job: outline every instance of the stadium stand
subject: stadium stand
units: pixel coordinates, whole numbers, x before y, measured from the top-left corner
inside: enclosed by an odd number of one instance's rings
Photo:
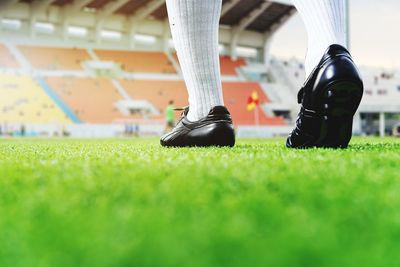
[[[220,58],[221,70],[221,74],[224,75],[237,75],[237,68],[242,66],[246,65],[246,64],[245,60],[241,58],[236,60],[232,60],[229,56],[221,56]]]
[[[0,123],[52,123],[63,124],[72,123],[69,119],[56,105],[42,89],[31,77],[12,74],[0,74],[0,110],[1,108],[0,119]]]
[[[138,118],[139,114],[126,116],[117,107],[117,103],[130,97],[134,100],[145,100],[157,109],[158,113],[149,116],[156,123],[162,122],[164,110],[169,100],[174,100],[177,107],[186,106],[188,102],[186,89],[182,78],[177,79],[175,70],[168,58],[163,52],[151,52],[112,50],[94,50],[100,60],[117,62],[122,64],[127,71],[132,73],[119,78],[121,88],[116,88],[108,78],[97,77],[81,67],[81,62],[91,58],[86,49],[66,48],[58,48],[16,45],[16,48],[29,60],[33,67],[43,70],[45,84],[30,79],[37,91],[45,95],[48,102],[41,107],[31,107],[37,111],[29,114],[40,114],[45,107],[56,107],[59,113],[56,117],[57,121],[65,121],[77,123],[106,124],[127,121]],[[225,103],[230,110],[236,126],[250,126],[256,124],[254,112],[246,111],[247,99],[255,90],[260,97],[259,124],[271,126],[286,126],[288,122],[284,118],[274,116],[274,110],[287,110],[293,113],[295,109],[295,94],[300,86],[304,75],[302,66],[297,60],[281,61],[274,58],[272,76],[274,82],[270,83],[225,80],[223,84]],[[366,93],[363,102],[368,113],[371,105],[383,105],[387,103],[397,104],[399,97],[398,85],[396,77],[382,74],[374,70],[365,71]],[[251,67],[252,63],[242,59],[235,61],[225,56],[221,56],[221,70],[224,75],[232,76],[239,75],[237,69],[243,66]],[[0,45],[2,68],[14,68],[18,70],[18,64],[6,45]],[[2,109],[9,112],[6,119],[17,122],[24,121],[20,117],[27,117],[10,112],[10,106],[3,102]],[[25,98],[20,94],[12,98],[11,103],[21,103],[34,97],[29,93]],[[22,86],[16,82],[11,83],[3,83],[3,88]],[[69,77],[68,70],[76,70],[77,77]],[[35,118],[32,122],[40,122],[52,120],[45,118]],[[135,74],[143,74],[138,79]],[[24,110],[18,113],[26,114]],[[179,111],[175,118],[179,118]],[[54,74],[49,76],[54,69]]]
[[[73,111],[79,118],[82,122],[91,123],[111,123],[116,120],[122,118],[123,116],[115,106],[116,102],[123,99],[108,79],[102,78],[87,78],[65,77],[47,77],[46,81],[49,85]]]
[[[186,106],[188,102],[184,81],[176,75],[175,70],[163,52],[135,52],[112,50],[97,50],[96,53],[101,60],[110,60],[121,63],[130,74],[121,74],[118,79],[122,88],[116,88],[109,78],[96,76],[86,69],[81,69],[81,62],[91,58],[85,49],[40,47],[32,46],[14,46],[38,71],[34,78],[20,68],[8,46],[0,45],[1,67],[3,73],[20,72],[26,74],[20,76],[13,74],[1,74],[0,105],[2,112],[0,123],[54,123],[60,124],[79,123],[102,124],[147,123],[151,122],[155,125],[163,124],[164,110],[169,100],[174,100],[176,107]],[[304,75],[302,65],[295,60],[281,61],[274,59],[271,82],[253,81],[238,81],[247,78],[242,75],[240,79],[224,78],[223,85],[225,103],[231,112],[236,127],[256,126],[255,113],[247,110],[247,100],[253,91],[258,93],[261,105],[258,115],[259,126],[279,126],[286,127],[290,120],[275,115],[280,113],[275,111],[287,110],[293,115],[297,107],[295,100],[295,94],[300,86]],[[367,68],[362,70],[366,82],[365,95],[360,110],[365,113],[378,112],[384,105],[388,111],[394,110],[399,100],[400,93],[397,75]],[[127,115],[118,104],[120,100],[129,100],[129,98],[140,101],[145,100],[159,112],[144,117],[138,113]],[[234,61],[227,57],[221,56],[221,71],[226,76],[239,76],[237,69],[243,66],[252,67],[252,63],[242,59]],[[135,58],[137,62],[128,60],[130,56],[124,57],[125,53]],[[138,63],[148,62],[147,58],[152,58],[149,66]],[[35,53],[47,55],[39,58]],[[181,115],[177,111],[176,119]],[[69,70],[76,70],[72,74]],[[18,90],[9,91],[13,88]]]
[[[236,76],[238,75],[237,68],[247,65],[245,59],[241,58],[237,59],[238,60],[233,60],[228,56],[220,56],[220,64],[221,74],[223,75],[232,76]],[[173,54],[173,55],[177,63],[179,63],[179,61],[176,53]]]
[[[176,107],[185,107],[188,103],[188,97],[185,85],[183,81],[167,81],[145,80],[120,80],[121,84],[133,99],[146,100],[153,104],[157,109],[162,114],[165,108],[168,104],[169,100],[174,100]],[[179,113],[177,111],[176,115],[177,119],[179,117]]]
[[[22,45],[17,47],[29,61],[33,67],[37,69],[54,70],[82,70],[81,63],[87,60],[90,60],[90,56],[85,49],[69,48],[40,47],[32,46],[28,46]]]
[[[14,1],[0,1],[3,17],[0,39],[0,87],[1,119],[17,123],[24,120],[36,123],[66,121],[76,128],[104,126],[101,131],[93,130],[99,137],[107,127],[112,128],[126,124],[146,124],[150,128],[164,128],[164,110],[169,100],[174,99],[176,107],[187,106],[187,94],[176,56],[170,42],[165,1],[127,0],[84,0],[80,1],[64,0],[45,1],[18,0]],[[236,126],[252,131],[271,130],[271,136],[285,132],[297,115],[296,95],[305,78],[304,66],[297,59],[282,60],[274,58],[266,46],[279,28],[295,13],[295,8],[284,1],[240,0],[223,0],[220,24],[220,46],[223,54],[220,58],[225,103],[231,111]],[[368,68],[361,71],[364,77],[366,94],[360,107],[360,113],[372,113],[384,118],[385,113],[398,113],[400,92],[399,74],[385,70],[373,70]],[[247,99],[255,90],[260,97],[259,122],[262,127],[255,127],[255,113],[247,110]],[[126,22],[136,22],[129,32]],[[104,136],[113,136],[112,130]],[[99,16],[102,20],[92,19]],[[253,53],[244,53],[250,49]],[[21,77],[20,82],[14,77]]]
[[[295,85],[300,88],[300,87],[303,83],[306,77],[305,78],[304,71],[304,67],[302,63],[295,59],[291,59],[291,60],[278,61],[275,67],[279,67],[284,68],[284,70],[287,76],[287,79],[290,79],[293,83]]]
[[[107,78],[67,77],[61,75],[56,77],[47,77],[45,81],[61,100],[83,123],[111,123],[116,120],[120,121],[125,117],[116,107],[116,103],[123,98],[118,91]],[[162,114],[169,100],[173,100],[178,107],[187,105],[187,94],[183,80],[173,81],[158,80],[122,79],[120,81],[122,86],[132,99],[149,101]],[[39,47],[31,46],[18,46],[18,48],[34,67],[41,69],[54,70],[79,70],[81,62],[89,59],[89,55],[84,49]],[[161,52],[152,52],[104,50],[94,50],[100,60],[118,62],[122,64],[127,71],[137,73],[156,73],[173,74],[175,70],[165,54]],[[266,103],[270,101],[257,83],[251,82],[225,82],[223,86],[227,105],[231,110],[236,125],[254,125],[254,113],[246,111],[246,102],[248,97],[253,91],[257,91],[260,96],[261,103]],[[225,56],[221,56],[221,70],[224,75],[237,75],[236,69],[247,64],[243,58],[235,61]],[[282,125],[284,121],[280,118],[269,117],[261,110],[259,122],[263,125]]]
[[[133,80],[120,80],[121,84],[132,98],[135,99],[146,100],[150,102],[161,112],[164,110],[169,100],[174,100],[176,106],[181,107],[188,105],[187,94],[184,82],[182,81],[167,81]],[[224,82],[223,85],[225,103],[231,111],[235,125],[255,125],[254,112],[247,111],[247,100],[251,93],[255,91],[259,94],[261,104],[268,103],[269,99],[264,93],[258,83],[252,82]],[[260,119],[259,121],[261,125],[284,125],[285,123],[283,119],[279,117],[268,117],[260,108]]]
[[[17,0],[0,3],[6,21],[0,25],[2,32],[0,50],[0,73],[18,73],[31,80],[34,85],[58,111],[64,119],[72,123],[72,128],[81,128],[83,132],[96,124],[108,125],[112,128],[126,124],[138,124],[160,129],[164,127],[164,110],[169,100],[174,99],[176,107],[186,106],[188,102],[186,89],[170,40],[165,1],[102,0],[76,1],[67,0],[59,1],[37,1]],[[220,42],[224,55],[229,54],[220,58],[222,78],[226,104],[231,111],[236,125],[255,126],[254,113],[246,110],[247,98],[256,90],[260,96],[261,104],[274,102],[274,94],[263,90],[256,79],[252,83],[244,73],[242,67],[249,66],[254,60],[261,60],[262,50],[265,46],[265,32],[272,34],[296,12],[293,6],[279,2],[271,1],[267,4],[259,0],[242,0],[234,1],[224,0],[221,21],[221,35]],[[280,125],[285,121],[275,117],[262,105],[260,110],[260,125]],[[241,58],[242,54],[233,55],[233,51],[250,47],[259,54],[257,59],[249,60]],[[234,30],[242,20],[252,14],[256,9],[258,14],[239,31]],[[131,31],[126,31],[126,23],[135,22]],[[101,23],[93,18],[101,16]],[[238,60],[231,59],[239,56]],[[38,19],[32,20],[32,16]],[[8,103],[10,98],[6,97]]]
[[[0,67],[5,68],[18,68],[19,66],[15,58],[14,57],[7,48],[2,44],[0,44]]]
[[[162,52],[151,52],[129,51],[103,50],[95,50],[96,55],[98,56],[100,60],[109,61],[120,63],[123,69],[128,72],[151,73],[176,73],[176,71],[172,64],[168,59],[166,55]]]
[[[247,100],[254,90],[258,94],[260,103],[261,105],[270,102],[269,98],[265,95],[262,89],[258,83],[254,82],[224,82],[223,84],[224,98],[225,104],[230,110],[233,120],[236,125],[255,125],[255,117],[254,112],[247,110]],[[284,119],[280,117],[268,117],[260,108],[259,113],[259,121],[260,125],[285,125]]]
[[[305,73],[304,66],[300,62],[295,59],[287,60],[281,60],[274,58],[270,62],[270,72],[274,79],[274,81],[282,85],[290,87],[295,95],[297,95],[297,91],[301,88],[305,80]]]

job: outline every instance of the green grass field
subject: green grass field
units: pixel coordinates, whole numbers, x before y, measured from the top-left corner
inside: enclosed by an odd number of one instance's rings
[[[290,150],[283,147],[283,140],[240,140],[235,148],[161,148],[156,139],[116,140],[28,140],[18,139],[0,140],[0,267],[37,266],[61,267],[82,266],[159,266],[163,267],[226,266],[352,266],[400,266],[400,139],[353,139],[349,150],[314,149],[310,150]]]

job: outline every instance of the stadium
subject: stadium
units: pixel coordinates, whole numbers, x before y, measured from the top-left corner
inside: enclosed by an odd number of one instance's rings
[[[394,266],[400,262],[396,252],[399,248],[399,186],[400,137],[400,71],[395,69],[359,66],[364,82],[364,97],[354,118],[353,133],[355,137],[347,150],[319,149],[292,151],[284,148],[284,139],[292,130],[298,111],[297,94],[306,79],[303,60],[292,57],[280,58],[272,53],[276,34],[296,15],[296,10],[289,0],[223,0],[219,32],[220,63],[224,101],[232,116],[238,143],[235,148],[161,148],[158,139],[166,130],[165,110],[171,100],[176,107],[188,106],[188,96],[180,65],[172,39],[165,0],[5,0],[0,2],[0,241],[0,266],[267,266],[358,266]],[[256,108],[248,108],[252,99],[257,102]]]

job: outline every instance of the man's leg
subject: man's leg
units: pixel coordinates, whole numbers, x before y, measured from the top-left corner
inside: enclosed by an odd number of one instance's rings
[[[310,75],[313,69],[317,66],[323,55],[330,45],[338,44],[346,48],[347,39],[346,28],[346,9],[345,0],[292,0],[301,17],[306,27],[308,38],[308,50],[305,63],[306,76]]]
[[[219,22],[221,10],[222,0],[167,0],[167,6],[172,35],[188,92],[190,109],[187,117],[191,121],[195,121],[205,117],[213,106],[223,106],[223,101],[220,70],[218,40]]]
[[[363,92],[363,83],[356,67],[346,46],[345,0],[293,0],[305,24],[308,35],[308,49],[305,66],[308,79],[299,92],[298,101],[301,105],[301,109],[297,119],[295,128],[287,139],[287,146],[294,148],[323,147],[346,148],[352,136],[352,129],[353,117],[359,105]]]
[[[161,144],[165,146],[208,146],[212,145],[223,146],[233,146],[235,141],[231,117],[224,105],[223,100],[220,70],[218,37],[219,39],[219,22],[222,4],[222,0],[166,0],[172,36],[182,70],[189,97],[189,108],[184,111],[182,119],[172,131],[161,138]]]

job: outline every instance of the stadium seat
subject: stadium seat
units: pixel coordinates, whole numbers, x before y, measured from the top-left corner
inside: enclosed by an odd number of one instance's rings
[[[151,103],[162,113],[167,105],[169,100],[175,100],[175,106],[180,107],[188,105],[188,98],[184,82],[182,81],[165,81],[143,80],[120,80],[121,84],[133,99],[146,100]],[[225,103],[231,112],[235,125],[255,125],[254,112],[247,111],[247,100],[253,91],[257,91],[259,95],[261,103],[268,103],[269,100],[262,90],[258,83],[250,82],[224,82],[223,87]],[[283,119],[279,117],[268,117],[260,108],[260,124],[267,125],[286,125]],[[177,117],[180,115],[177,112]]]
[[[162,52],[150,52],[128,51],[102,50],[95,50],[95,52],[101,60],[108,61],[112,61],[121,64],[122,68],[126,71],[130,72],[149,73],[176,73],[176,71],[172,64],[168,59],[166,55]]]
[[[246,64],[245,60],[241,58],[235,61],[233,60],[228,56],[221,56],[220,59],[220,64],[221,74],[224,75],[235,76],[238,74],[236,69],[239,67],[243,66],[247,65]],[[173,54],[175,55],[173,55],[177,63],[179,63],[179,61],[176,53]]]
[[[69,119],[55,104],[51,99],[35,81],[31,77],[11,74],[0,74],[0,107],[1,111],[0,116],[0,123],[61,123],[59,124],[72,123]]]
[[[237,70],[235,70],[239,67],[247,65],[246,64],[245,60],[243,59],[232,60],[229,56],[221,56],[220,58],[221,70],[221,74],[224,75],[237,75]]]
[[[49,85],[73,111],[78,116],[81,121],[88,123],[111,123],[124,117],[115,106],[117,101],[122,100],[121,96],[108,79],[102,78],[84,78],[62,77],[49,77],[45,79]]]
[[[82,69],[81,64],[83,62],[91,59],[89,55],[85,49],[69,48],[40,47],[30,46],[17,46],[32,65],[34,67],[38,69],[53,70],[78,70]]]
[[[0,44],[0,67],[7,68],[18,68],[19,66],[15,58],[14,57],[6,47],[2,44]]]
[[[247,101],[250,95],[255,91],[258,93],[259,99],[261,105],[270,102],[270,101],[263,91],[259,84],[255,82],[224,82],[223,84],[224,98],[225,104],[229,109],[232,115],[233,120],[235,125],[255,125],[255,115],[253,111],[247,111]],[[259,121],[260,125],[285,125],[284,119],[280,117],[270,117],[265,114],[261,108],[259,111]]]
[[[146,100],[153,104],[158,110],[162,115],[167,105],[170,100],[174,100],[176,107],[182,107],[188,105],[188,97],[185,85],[183,81],[167,81],[145,80],[120,80],[122,85],[128,93],[133,99],[142,100]],[[177,119],[179,116],[179,111],[176,114]]]

